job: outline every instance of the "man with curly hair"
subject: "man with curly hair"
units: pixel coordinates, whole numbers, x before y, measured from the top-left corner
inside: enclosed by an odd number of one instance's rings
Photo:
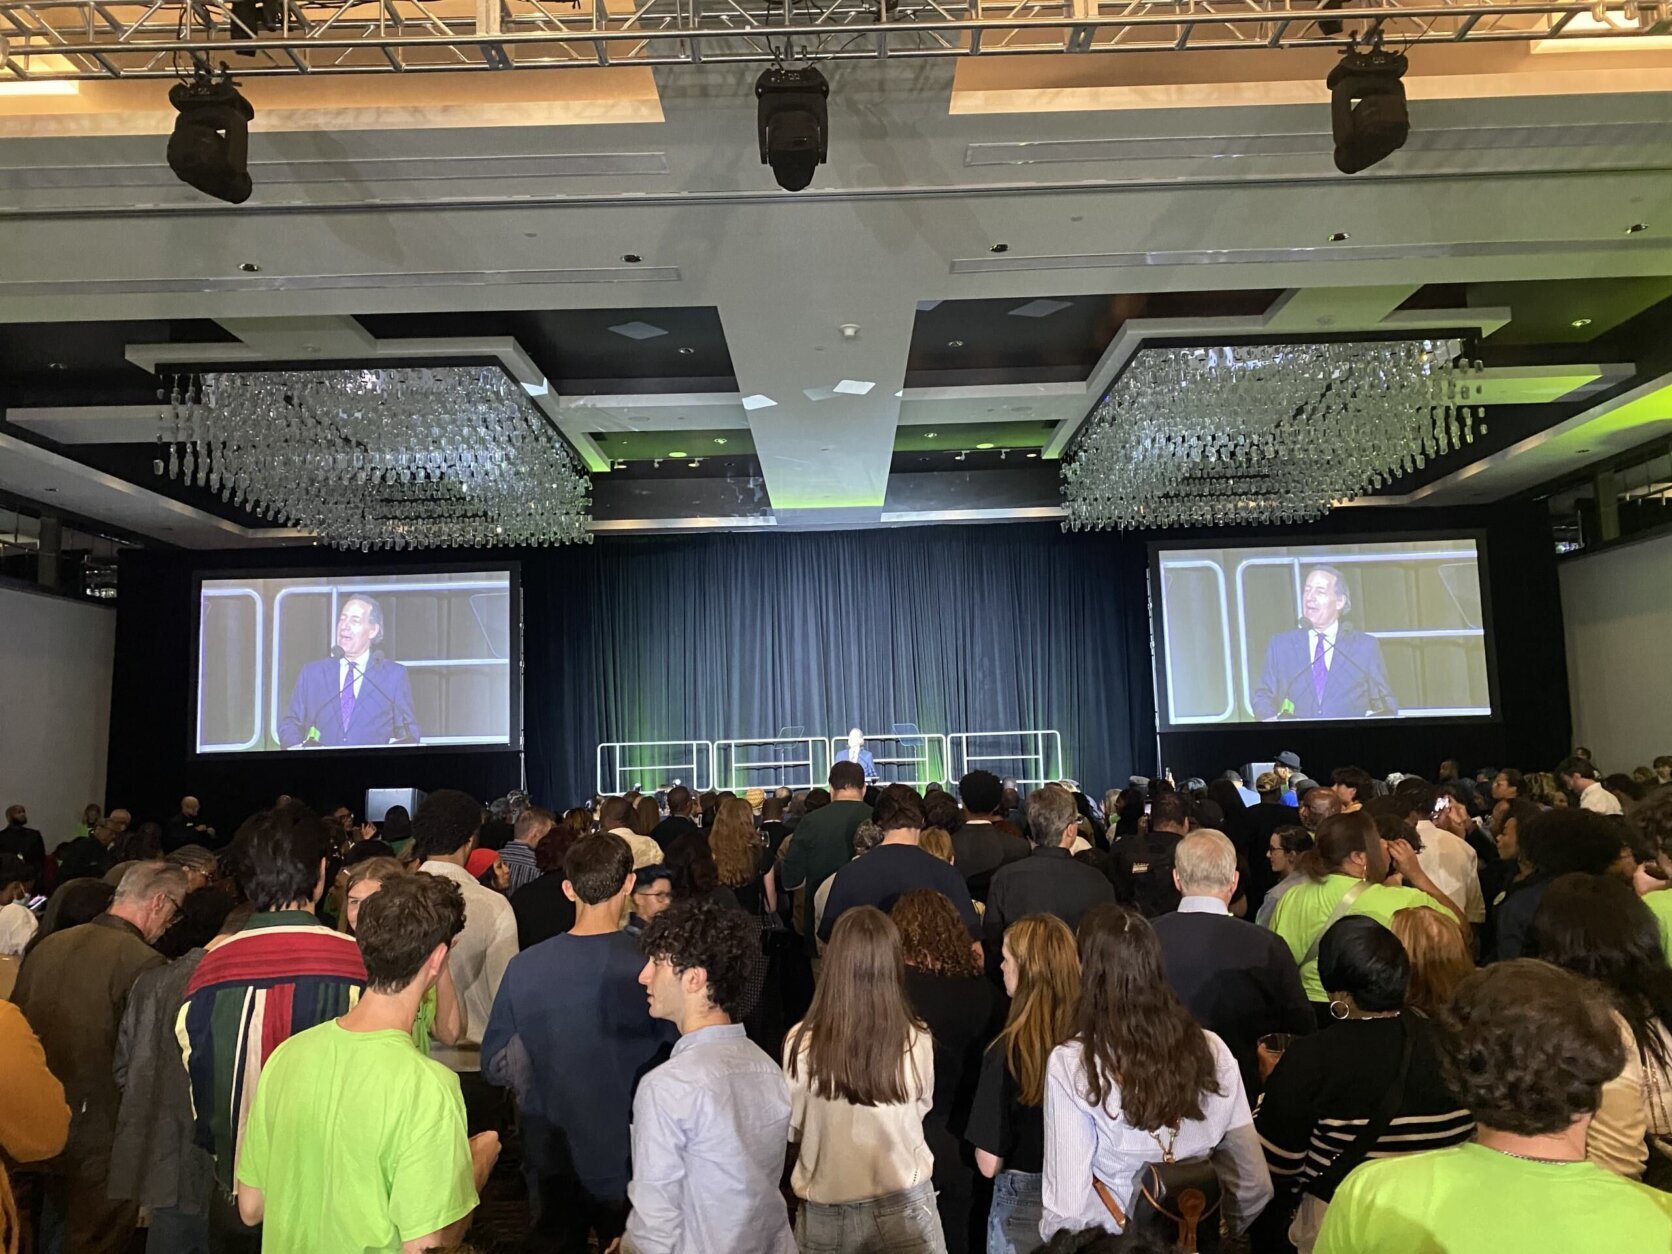
[[[793,1254],[796,1249],[778,1187],[790,1119],[789,1092],[781,1069],[736,1023],[754,965],[760,958],[758,932],[751,917],[709,901],[691,901],[671,907],[651,920],[640,942],[647,958],[638,980],[647,992],[650,1016],[675,1025],[681,1034],[669,1060],[643,1077],[633,1101],[631,1207],[621,1245],[624,1254]]]
[[[1441,1022],[1440,1059],[1446,1082],[1477,1119],[1476,1141],[1453,1147],[1370,1162],[1356,1169],[1334,1195],[1315,1246],[1316,1254],[1460,1254],[1494,1249],[1529,1254],[1672,1249],[1672,1197],[1587,1161],[1586,1134],[1601,1101],[1602,1086],[1621,1072],[1626,1053],[1606,995],[1598,986],[1547,963],[1523,959],[1494,964],[1463,981]]]

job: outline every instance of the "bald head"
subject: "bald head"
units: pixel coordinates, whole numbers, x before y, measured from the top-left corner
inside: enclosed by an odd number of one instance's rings
[[[199,800],[194,796],[187,795],[180,800],[181,812],[185,817],[192,818],[198,815],[200,807]]]
[[[1309,831],[1316,832],[1323,821],[1343,812],[1344,804],[1339,796],[1332,788],[1316,787],[1307,791],[1301,799],[1300,811],[1302,823]]]

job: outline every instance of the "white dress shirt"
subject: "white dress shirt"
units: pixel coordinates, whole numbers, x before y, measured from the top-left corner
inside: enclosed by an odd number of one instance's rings
[[[663,864],[664,852],[655,840],[647,836],[642,836],[626,827],[610,829],[611,834],[619,836],[628,844],[633,856],[633,865],[635,871],[648,867]]]
[[[365,676],[365,671],[368,654],[363,653],[357,657],[345,657],[339,660],[339,674],[338,691],[339,695],[348,683],[351,667],[353,675],[353,694],[357,701]]]
[[[447,960],[465,1018],[465,1033],[457,1047],[432,1041],[431,1057],[456,1072],[479,1072],[481,1064],[481,1039],[508,963],[518,954],[518,936],[515,915],[508,900],[502,894],[482,886],[463,868],[446,861],[428,860],[420,865],[419,871],[454,881],[463,893],[466,909],[465,926],[454,942]]]
[[[1340,622],[1333,623],[1322,632],[1324,643],[1324,663],[1327,671],[1333,666],[1333,656]],[[1317,655],[1317,647],[1320,634],[1316,629],[1308,629],[1308,660],[1314,659]]]
[[[1606,815],[1620,815],[1624,812],[1618,798],[1604,787],[1599,781],[1593,781],[1580,793],[1579,800],[1580,808],[1595,813]]]
[[[1229,916],[1229,907],[1217,897],[1201,895],[1184,895],[1177,909],[1177,913],[1203,913]]]
[[[1425,819],[1415,825],[1423,846],[1418,858],[1421,868],[1448,897],[1464,911],[1465,918],[1471,924],[1479,924],[1485,921],[1485,904],[1478,873],[1478,855],[1466,841]]]

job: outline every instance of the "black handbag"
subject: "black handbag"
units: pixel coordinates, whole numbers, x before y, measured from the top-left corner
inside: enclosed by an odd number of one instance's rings
[[[1221,1228],[1222,1185],[1209,1157],[1174,1159],[1171,1146],[1152,1133],[1162,1154],[1161,1161],[1145,1164],[1140,1173],[1130,1216],[1124,1212],[1104,1182],[1093,1177],[1094,1190],[1124,1232],[1140,1231],[1159,1237],[1173,1249],[1188,1254],[1212,1254],[1222,1249]]]

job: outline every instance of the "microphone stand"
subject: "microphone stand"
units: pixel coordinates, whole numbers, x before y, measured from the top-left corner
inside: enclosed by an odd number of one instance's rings
[[[1328,648],[1328,654],[1333,658],[1338,656],[1345,660],[1366,679],[1370,689],[1369,713],[1374,716],[1384,717],[1389,715],[1389,707],[1388,694],[1385,688],[1371,672],[1340,648],[1341,634],[1355,630],[1343,624],[1335,643]]]
[[[405,744],[419,743],[419,738],[413,735],[399,703],[394,700],[370,675],[371,666],[386,659],[384,652],[380,649],[373,650],[368,659],[368,664],[361,672],[361,678],[386,700],[396,717],[395,730],[396,734],[390,743]]]
[[[289,748],[309,748],[314,747],[315,742],[310,742],[307,738],[307,731],[317,725],[317,716],[335,700],[340,700],[340,686],[336,691],[317,706],[308,719],[306,725],[302,730],[303,739]],[[333,645],[329,652],[330,659],[341,661],[345,655],[339,646]]]

